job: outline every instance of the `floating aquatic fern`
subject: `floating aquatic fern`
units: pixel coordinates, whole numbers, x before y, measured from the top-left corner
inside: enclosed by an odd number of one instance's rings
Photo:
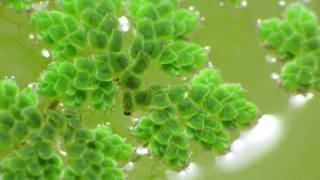
[[[38,101],[37,96],[33,90],[29,88],[26,88],[20,91],[15,81],[9,79],[0,82],[0,138],[0,149],[12,149],[20,144],[35,131],[37,131],[40,127],[42,122],[42,118],[41,114],[37,108]]]
[[[57,62],[53,63],[43,75],[37,89],[38,89],[40,93],[48,97],[54,97],[58,99],[63,101],[67,106],[72,107],[78,107],[85,103],[88,98],[92,105],[97,109],[105,110],[110,108],[113,104],[113,96],[115,92],[115,86],[113,80],[112,82],[113,75],[111,68],[108,63],[110,57],[102,55],[97,55],[90,59],[86,58],[78,58],[74,60],[74,63],[64,62]]]
[[[132,0],[128,1],[116,0],[59,0],[55,10],[39,10],[32,12],[31,22],[37,33],[38,40],[51,52],[52,62],[41,75],[34,91],[28,87],[20,92],[13,80],[5,80],[0,85],[0,127],[0,148],[10,148],[15,146],[16,151],[9,152],[0,165],[3,179],[20,179],[25,176],[31,179],[125,179],[124,171],[120,166],[132,159],[133,149],[121,136],[112,133],[109,127],[101,126],[91,129],[83,127],[78,110],[84,105],[92,106],[95,110],[108,111],[113,107],[118,95],[122,96],[122,108],[125,115],[130,115],[138,111],[145,113],[134,126],[133,135],[144,145],[148,147],[152,157],[159,158],[170,167],[179,170],[187,166],[191,160],[190,141],[195,141],[208,150],[223,153],[227,151],[231,142],[230,131],[254,123],[257,116],[257,107],[245,99],[245,93],[240,85],[223,83],[218,73],[212,68],[203,69],[188,82],[172,85],[153,83],[153,85],[144,84],[144,74],[153,63],[171,77],[194,73],[206,64],[208,52],[199,45],[187,40],[199,26],[200,18],[198,13],[181,8],[178,0]],[[132,36],[128,38],[120,25],[119,18],[122,14],[129,18],[131,27],[129,32]],[[41,94],[45,103],[51,105],[41,110],[38,106],[37,93]],[[65,108],[57,107],[61,103]],[[20,137],[18,142],[14,136]]]
[[[207,59],[207,54],[203,48],[196,44],[182,40],[187,37],[195,31],[199,24],[199,15],[194,11],[186,11],[188,10],[178,8],[177,1],[173,0],[158,1],[138,0],[136,1],[130,1],[129,6],[130,15],[133,17],[134,22],[134,26],[137,32],[141,37],[138,36],[132,45],[131,50],[131,55],[137,55],[137,49],[144,49],[150,56],[158,61],[164,71],[170,74],[175,75],[179,74],[184,71],[189,72],[203,65]]]
[[[17,179],[34,179],[38,178],[47,179],[58,179],[60,173],[62,169],[62,161],[60,157],[55,153],[53,151],[52,147],[50,147],[45,143],[39,143],[34,145],[27,145],[18,150],[13,154],[8,157],[2,161],[1,165],[2,177],[4,180]]]
[[[175,168],[180,168],[186,166],[190,160],[188,140],[193,140],[199,142],[204,148],[221,153],[225,152],[229,148],[230,140],[228,130],[243,126],[247,126],[256,121],[257,115],[257,108],[253,103],[244,99],[244,90],[237,84],[223,84],[217,72],[211,69],[205,69],[192,79],[190,83],[170,86],[166,87],[154,86],[147,90],[137,92],[133,99],[134,104],[146,106],[150,114],[140,119],[134,131],[135,136],[148,145],[151,155],[161,158],[166,163]]]
[[[120,11],[123,5],[122,0],[117,1],[105,0],[81,0],[79,1],[63,0],[58,2],[60,9],[51,11],[45,10],[37,11],[31,16],[32,23],[39,33],[39,38],[45,43],[52,46],[52,54],[54,59],[59,60],[67,60],[71,59],[77,55],[85,55],[89,52],[100,52],[107,49],[112,52],[118,52],[121,48],[121,40],[122,34],[118,32],[119,23],[117,18],[116,13]]]
[[[318,29],[319,29],[316,15],[305,7],[300,3],[295,3],[288,6],[284,14],[282,19],[277,18],[273,18],[261,21],[259,27],[260,35],[264,42],[265,46],[272,49],[277,52],[277,56],[281,61],[285,61],[286,63],[283,67],[280,76],[280,84],[285,90],[304,92],[310,90],[319,88],[320,76],[316,61],[319,59],[319,49],[320,41]]]
[[[37,108],[38,102],[37,96],[33,90],[29,88],[24,89],[20,91],[14,80],[5,80],[0,83],[1,106],[0,117],[0,135],[1,141],[0,148],[9,154],[1,163],[0,169],[2,174],[2,179],[35,179],[39,178],[50,179],[58,179],[63,173],[63,179],[73,179],[79,177],[87,178],[116,179],[124,179],[124,175],[123,170],[117,165],[129,161],[133,151],[131,145],[127,144],[122,137],[112,133],[110,129],[104,125],[91,130],[81,127],[81,117],[76,111],[69,111],[62,113],[51,109],[47,109],[44,114]],[[67,158],[63,158],[64,155],[58,149],[66,150]],[[61,145],[57,149],[58,141]]]
[[[120,136],[112,134],[111,130],[106,127],[99,127],[93,130],[85,129],[79,129],[74,132],[68,139],[66,146],[68,156],[66,160],[68,164],[67,170],[64,172],[63,179],[73,179],[79,177],[90,179],[124,179],[125,177],[122,169],[118,166],[118,162],[122,163],[130,160],[132,152],[133,152],[132,147],[123,140]]]

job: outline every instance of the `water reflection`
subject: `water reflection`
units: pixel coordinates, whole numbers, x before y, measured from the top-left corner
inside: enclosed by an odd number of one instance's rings
[[[314,96],[314,94],[310,93],[308,93],[304,95],[302,94],[292,95],[289,99],[289,105],[293,108],[300,108],[305,105],[306,105],[306,103],[310,101]]]
[[[279,118],[273,115],[263,115],[258,121],[257,125],[251,129],[242,133],[238,139],[232,143],[230,152],[222,156],[216,157],[216,162],[219,167],[224,170],[235,170],[250,164],[252,162],[260,157],[272,148],[278,141],[282,132],[282,129]]]

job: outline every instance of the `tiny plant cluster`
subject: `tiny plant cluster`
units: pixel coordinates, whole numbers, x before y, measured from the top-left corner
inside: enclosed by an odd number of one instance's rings
[[[0,143],[1,150],[10,154],[1,161],[1,171],[2,179],[6,180],[13,179],[60,179],[74,179],[78,177],[82,177],[86,179],[124,179],[124,175],[119,165],[129,160],[133,151],[131,146],[124,141],[120,136],[113,134],[109,128],[103,126],[93,129],[89,129],[81,127],[81,119],[80,114],[72,110],[62,113],[48,108],[43,114],[38,107],[38,97],[32,89],[26,88],[20,91],[14,80],[3,80],[0,84]],[[65,152],[66,157],[62,154],[61,156],[61,152]],[[62,145],[57,146],[58,143]]]
[[[138,105],[148,107],[149,115],[140,119],[133,134],[148,146],[152,156],[163,159],[165,163],[175,168],[180,168],[185,166],[190,162],[190,157],[188,140],[193,140],[202,145],[205,149],[214,150],[218,153],[226,152],[229,147],[230,141],[228,130],[248,125],[257,118],[257,108],[253,103],[249,102],[244,99],[244,90],[237,84],[232,84],[222,83],[220,76],[214,69],[204,69],[188,83],[170,86],[154,86],[149,89],[137,91],[134,96],[134,102]],[[127,101],[132,99],[128,97]]]
[[[26,88],[20,91],[14,80],[3,80],[0,84],[0,147],[6,152],[0,168],[3,180],[16,179],[102,179],[111,180],[126,179],[122,165],[132,160],[134,152],[133,147],[120,136],[112,133],[110,127],[101,126],[91,129],[82,126],[81,107],[92,106],[94,111],[111,111],[120,95],[123,113],[130,116],[136,113],[142,115],[133,127],[133,136],[137,138],[137,143],[148,148],[152,157],[159,159],[171,168],[180,170],[188,166],[191,159],[190,142],[195,141],[205,149],[222,154],[228,150],[231,140],[231,130],[240,130],[255,122],[258,111],[256,105],[245,99],[245,92],[239,84],[224,83],[216,69],[204,67],[208,60],[208,52],[201,46],[188,40],[200,24],[199,13],[181,8],[179,0],[59,0],[54,6],[47,9],[31,11],[31,22],[37,33],[37,38],[50,52],[52,62],[40,76],[34,88]],[[191,79],[175,84],[145,83],[144,76],[151,66],[156,66],[169,77],[194,75]],[[10,5],[17,8],[29,9],[31,1],[7,1]],[[131,27],[129,31],[122,28],[119,19],[128,17]],[[40,108],[40,104],[49,104],[48,108]],[[63,103],[64,109],[57,105]]]
[[[295,3],[288,6],[285,11],[282,19],[278,18],[273,18],[265,20],[262,20],[259,26],[260,35],[266,47],[275,51],[279,60],[284,62],[285,64],[282,68],[279,80],[280,82],[280,86],[289,91],[298,92],[305,92],[311,90],[318,90],[320,87],[320,72],[318,66],[320,42],[319,29],[316,16],[313,12],[309,10],[301,3]]]

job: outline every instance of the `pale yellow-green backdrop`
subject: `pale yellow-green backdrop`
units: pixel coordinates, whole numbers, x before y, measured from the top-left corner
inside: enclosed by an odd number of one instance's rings
[[[210,46],[212,50],[211,59],[213,64],[221,73],[225,81],[232,82],[240,82],[248,92],[247,98],[256,103],[260,110],[261,114],[274,114],[280,116],[283,128],[282,136],[279,143],[270,151],[257,160],[237,171],[226,172],[219,169],[215,163],[215,157],[213,153],[203,151],[199,148],[195,148],[194,161],[200,168],[199,176],[194,179],[201,180],[302,180],[320,180],[320,93],[316,93],[312,101],[302,108],[294,110],[290,109],[288,105],[289,94],[281,91],[270,77],[272,72],[279,72],[280,64],[270,64],[265,61],[265,56],[268,52],[261,47],[256,26],[257,19],[278,16],[284,8],[278,5],[278,0],[248,0],[248,7],[241,9],[230,6],[220,7],[218,0],[190,0],[184,2],[186,7],[193,5],[205,18],[201,28],[193,38],[194,42]],[[15,75],[19,85],[24,86],[36,80],[40,73],[50,61],[41,56],[41,44],[34,43],[28,37],[31,30],[27,14],[0,8],[0,77]],[[89,127],[95,127],[97,123],[110,122],[114,131],[126,137],[132,142],[134,141],[130,134],[129,128],[132,123],[130,119],[123,116],[119,108],[115,108],[113,113],[93,113],[89,110],[84,110],[85,125]],[[142,158],[135,166],[134,170],[129,172],[129,180],[159,179],[166,179],[164,172],[164,167],[157,162],[151,161],[147,158]],[[145,76],[149,83],[154,79],[159,82],[175,82],[177,79],[170,79],[160,72],[152,70]],[[306,6],[314,10],[320,18],[320,0],[314,0]]]

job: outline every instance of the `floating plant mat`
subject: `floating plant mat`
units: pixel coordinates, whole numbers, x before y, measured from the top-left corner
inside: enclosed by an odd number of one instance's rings
[[[290,94],[282,93],[270,76],[272,72],[278,72],[278,65],[270,65],[264,61],[267,52],[257,45],[259,41],[256,26],[256,20],[277,16],[284,10],[278,5],[278,1],[268,1],[254,2],[248,1],[248,7],[239,10],[233,6],[220,7],[219,2],[206,0],[207,1],[188,1],[184,2],[185,7],[194,6],[205,18],[200,30],[192,37],[192,41],[196,42],[202,45],[211,47],[211,59],[214,66],[220,72],[224,82],[240,82],[247,91],[246,98],[256,103],[262,114],[273,114],[278,117],[277,121],[281,124],[281,136],[279,141],[260,158],[245,165],[240,170],[234,169],[226,169],[215,161],[216,154],[204,150],[196,142],[190,145],[193,153],[192,163],[190,169],[195,170],[193,175],[186,172],[185,176],[181,172],[181,177],[193,179],[256,179],[318,179],[316,162],[320,160],[316,155],[320,148],[320,143],[314,140],[319,135],[318,128],[317,113],[319,98],[315,92],[313,100],[302,108],[293,107],[288,108]],[[1,76],[9,76],[14,75],[21,88],[36,80],[40,72],[49,64],[51,60],[41,57],[42,44],[34,46],[32,40],[28,39],[31,30],[26,14],[9,10],[1,9],[0,17],[1,23],[0,44],[1,50],[8,49],[4,52],[17,52],[11,56],[6,53],[0,53]],[[133,118],[124,116],[121,107],[121,98],[120,96],[111,113],[105,112],[94,112],[88,105],[81,108],[84,127],[95,128],[97,124],[106,123],[105,119],[111,124],[112,132],[127,138],[128,142],[135,142],[135,138],[131,134],[130,128],[135,118],[146,114],[135,113]],[[156,160],[150,159],[147,154],[134,163],[132,171],[130,164],[126,166],[128,179],[167,179],[168,174],[172,175],[169,168]],[[143,75],[150,85],[154,79],[157,82],[174,84],[178,82],[187,82],[179,78],[170,78],[157,67],[155,63]],[[312,2],[307,6],[319,13],[316,8],[320,6],[319,2]],[[18,19],[19,26],[9,25],[11,20]],[[28,44],[26,48],[36,48],[33,50],[23,49],[21,44]],[[21,37],[14,35],[21,28]],[[15,54],[27,54],[20,57],[14,57]],[[44,103],[43,107],[48,106]]]

